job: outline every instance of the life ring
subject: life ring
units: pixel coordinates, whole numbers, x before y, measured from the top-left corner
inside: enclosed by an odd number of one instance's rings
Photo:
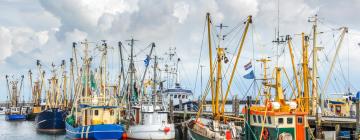
[[[262,131],[263,138],[262,136],[263,140],[268,140],[269,136],[269,132],[267,128],[264,128],[263,133]]]

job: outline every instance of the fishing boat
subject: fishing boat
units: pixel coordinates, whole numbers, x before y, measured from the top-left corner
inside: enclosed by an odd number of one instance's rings
[[[6,113],[7,109],[6,107],[0,107],[0,115],[4,115]]]
[[[37,115],[41,112],[43,107],[41,105],[41,93],[43,88],[44,80],[44,75],[45,75],[44,71],[41,70],[40,60],[37,60],[37,66],[39,73],[38,79],[34,82],[33,82],[32,78],[32,74],[31,70],[28,71],[30,84],[32,96],[32,100],[31,101],[33,105],[32,106],[31,112],[28,114],[27,119],[27,120],[34,121]]]
[[[107,84],[107,74],[106,65],[107,49],[107,44],[104,42],[99,49],[102,53],[101,66],[99,67],[99,71],[92,72],[91,65],[93,58],[89,57],[88,52],[89,43],[85,40],[86,41],[82,43],[84,47],[84,52],[82,71],[76,70],[79,73],[77,77],[77,81],[74,86],[75,94],[74,100],[71,111],[66,120],[66,137],[73,139],[121,139],[126,138],[126,134],[123,127],[120,123],[120,108],[116,96],[116,92],[115,88],[110,88]],[[71,73],[74,73],[73,70],[74,63],[71,61]],[[73,47],[74,51],[72,52],[76,55],[75,46],[77,45],[74,42]]]
[[[309,126],[308,121],[308,115],[312,112],[317,115],[322,113],[318,104],[316,96],[317,88],[314,84],[316,81],[316,73],[314,70],[312,76],[310,76],[310,72],[308,55],[309,41],[309,37],[303,33],[301,34],[302,58],[302,71],[301,76],[299,76],[296,67],[292,46],[292,38],[287,34],[285,41],[287,44],[289,51],[291,60],[293,76],[295,83],[295,88],[292,87],[291,94],[292,96],[288,99],[285,98],[285,90],[282,86],[282,80],[281,75],[285,74],[288,78],[285,68],[276,66],[274,70],[275,73],[274,82],[270,81],[267,76],[267,64],[270,60],[266,58],[261,59],[257,61],[262,63],[264,75],[262,81],[263,87],[263,95],[265,98],[261,105],[251,105],[249,96],[248,99],[247,106],[242,110],[245,115],[245,138],[248,139],[287,139],[285,140],[298,139],[307,140],[315,138],[312,131]],[[318,124],[316,130],[316,138],[322,138]],[[310,97],[310,80],[313,80],[312,91],[314,97]],[[314,69],[315,69],[317,57],[314,57]],[[276,43],[279,43],[279,36],[278,34]],[[316,34],[316,23],[314,29],[314,34]],[[271,95],[271,91],[275,91],[275,95]],[[315,45],[317,39],[313,39]],[[312,106],[310,102],[310,98],[313,102]],[[293,84],[288,80],[289,84]]]
[[[246,19],[244,31],[241,38],[237,54],[235,60],[235,64],[232,70],[228,84],[226,90],[226,92],[222,93],[222,82],[224,78],[222,72],[222,64],[230,62],[225,53],[225,48],[222,47],[220,41],[225,39],[221,33],[224,26],[220,23],[220,34],[216,36],[218,36],[219,41],[217,45],[216,52],[216,64],[213,63],[212,52],[213,49],[211,45],[211,29],[212,23],[210,19],[210,15],[208,12],[206,16],[208,33],[209,59],[210,60],[209,64],[210,80],[208,81],[207,88],[202,96],[202,98],[196,118],[193,118],[187,121],[186,123],[188,138],[195,140],[208,140],[215,139],[219,140],[230,139],[241,139],[241,134],[242,130],[240,126],[236,126],[232,120],[241,120],[241,118],[235,116],[229,116],[225,115],[225,105],[228,94],[230,90],[231,85],[239,58],[242,50],[249,26],[252,22],[252,17],[250,16]],[[211,118],[206,118],[201,116],[201,115],[207,94],[210,90],[211,94],[212,100],[212,112],[213,114]],[[217,75],[214,79],[214,72]],[[224,98],[220,99],[221,95],[222,94]],[[222,100],[221,105],[219,102]],[[215,79],[215,81],[211,80]]]
[[[37,115],[35,119],[36,123],[36,128],[38,132],[49,133],[55,133],[53,134],[65,132],[65,128],[66,106],[64,106],[63,101],[67,98],[64,95],[66,91],[66,89],[61,89],[65,87],[66,87],[66,80],[61,80],[58,79],[57,73],[54,64],[52,64],[52,76],[49,80],[49,87],[46,91],[46,102],[45,109],[39,113]],[[65,65],[63,60],[62,66],[61,64],[62,73],[64,73]],[[66,77],[64,74],[63,77],[65,79]]]
[[[165,67],[165,71],[167,74],[166,78],[167,77],[166,81],[168,84],[166,88],[163,92],[163,97],[164,97],[163,101],[169,103],[171,99],[172,100],[172,104],[174,108],[174,110],[180,110],[180,103],[181,105],[182,106],[187,105],[187,110],[193,110],[197,111],[198,110],[197,103],[193,102],[193,93],[191,90],[183,88],[180,83],[180,75],[179,66],[180,58],[178,58],[176,62],[173,64],[171,64],[173,60],[172,61],[174,54],[175,56],[176,52],[171,50],[176,50],[171,48],[168,54],[169,55],[169,59],[170,65],[166,64]],[[175,82],[173,83],[170,81],[174,81],[170,78],[175,74]],[[163,91],[163,87],[159,87],[162,89]]]
[[[22,112],[18,102],[22,87],[23,87],[23,82],[24,76],[21,76],[20,87],[18,87],[19,80],[15,79],[9,81],[8,77],[10,76],[6,75],[7,86],[8,88],[8,92],[10,100],[9,108],[5,113],[5,120],[10,121],[24,120],[26,119],[26,115],[25,112]],[[11,84],[11,88],[10,86]]]
[[[128,138],[133,139],[140,139],[144,140],[153,139],[175,139],[175,127],[173,123],[168,121],[169,111],[168,112],[169,107],[167,103],[162,102],[163,95],[160,90],[158,90],[159,81],[157,75],[158,64],[157,61],[157,56],[154,56],[151,60],[154,60],[153,71],[154,69],[152,80],[145,81],[145,76],[147,72],[150,60],[151,55],[156,43],[152,43],[150,53],[147,58],[146,68],[141,81],[140,88],[140,92],[136,90],[134,83],[135,71],[134,62],[132,58],[133,51],[131,51],[130,72],[130,83],[131,83],[128,94],[131,97],[136,97],[134,98],[128,98],[129,107],[131,110],[128,115],[128,118],[130,121],[127,131]],[[146,94],[146,88],[151,85],[151,90],[150,94]],[[134,39],[131,39],[131,48],[133,48]],[[138,96],[137,93],[141,93]],[[130,102],[133,100],[134,102]]]

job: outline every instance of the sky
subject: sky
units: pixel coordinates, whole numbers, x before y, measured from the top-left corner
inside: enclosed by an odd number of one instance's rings
[[[166,52],[171,48],[176,48],[176,56],[181,59],[179,66],[182,86],[193,90],[196,96],[200,95],[200,73],[199,66],[204,64],[203,73],[203,89],[209,76],[209,65],[206,30],[204,30],[206,12],[211,13],[213,41],[217,43],[216,34],[220,33],[216,25],[223,24],[229,27],[222,29],[228,36],[220,44],[227,49],[227,55],[232,61],[244,27],[243,23],[249,14],[253,16],[253,22],[250,26],[249,30],[235,75],[235,79],[231,89],[230,97],[237,96],[241,98],[247,95],[256,96],[250,92],[252,81],[241,77],[249,72],[244,70],[243,65],[252,62],[256,77],[262,77],[261,64],[254,60],[270,56],[271,60],[269,72],[277,65],[284,67],[289,75],[293,76],[288,50],[286,44],[281,44],[277,47],[272,41],[275,37],[275,31],[279,25],[281,35],[292,35],[296,61],[299,66],[301,59],[301,42],[299,34],[304,33],[312,37],[311,31],[312,23],[307,22],[309,18],[317,14],[319,18],[319,29],[318,46],[325,48],[319,54],[319,72],[320,86],[324,83],[332,61],[341,31],[337,29],[345,26],[349,28],[349,32],[345,35],[328,89],[326,93],[345,92],[350,86],[351,92],[356,92],[360,87],[359,73],[360,69],[357,65],[360,60],[358,56],[360,52],[360,19],[357,14],[360,4],[359,0],[258,0],[137,0],[9,0],[0,0],[0,79],[1,101],[6,99],[7,93],[5,75],[13,75],[17,77],[25,74],[23,94],[27,100],[30,96],[30,90],[27,70],[32,70],[36,78],[36,60],[40,60],[45,71],[49,75],[52,62],[58,67],[62,60],[68,61],[72,54],[72,42],[80,42],[86,39],[91,42],[94,50],[96,45],[105,39],[112,48],[109,54],[109,67],[112,71],[111,77],[116,77],[119,66],[118,41],[124,42],[125,64],[128,65],[127,57],[130,49],[126,40],[133,38],[137,40],[134,47],[136,54],[135,59],[139,76],[144,69],[143,59],[150,50],[148,46],[153,41],[156,45],[154,53],[162,58],[160,69],[163,69],[168,57]],[[224,64],[224,70],[232,67],[234,63]],[[224,78],[224,90],[228,79]],[[276,56],[277,49],[279,53],[278,60]],[[94,51],[91,55],[100,55]],[[228,71],[225,77],[229,77]],[[162,78],[166,79],[165,73]],[[308,52],[311,52],[311,45]]]

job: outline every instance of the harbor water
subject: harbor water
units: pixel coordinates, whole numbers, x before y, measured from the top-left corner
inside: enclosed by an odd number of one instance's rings
[[[5,115],[0,115],[0,139],[3,140],[62,140],[66,139],[65,134],[59,135],[53,135],[37,133],[36,128],[35,121],[5,121]]]

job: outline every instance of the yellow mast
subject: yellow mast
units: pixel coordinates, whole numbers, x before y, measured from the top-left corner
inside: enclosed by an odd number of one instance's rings
[[[252,22],[252,16],[248,16],[248,17],[243,34],[242,35],[241,42],[239,46],[239,48],[234,65],[229,82],[227,86],[226,94],[225,95],[223,99],[222,106],[221,114],[224,115],[226,100],[229,93],[232,82],[236,69],[238,62],[239,59],[244,45],[244,43],[247,33],[249,26]]]
[[[263,63],[264,76],[263,79],[264,82],[262,83],[265,85],[264,88],[264,92],[265,96],[268,96],[266,95],[270,92],[266,90],[268,89],[267,86],[268,88],[267,83],[268,85],[267,76],[267,62],[272,61],[266,58],[263,58],[255,61]]]
[[[292,39],[288,34],[286,37],[288,44],[289,51],[291,59],[293,72],[294,74],[295,81],[297,90],[297,94],[296,97],[300,95],[301,93],[299,81],[297,74],[296,67],[295,63],[294,56],[291,44]]]
[[[308,49],[307,51],[308,45],[308,36],[305,36],[303,32],[302,34],[302,43],[303,59],[303,72],[304,90],[303,97],[304,107],[303,111],[308,112],[309,112],[309,93],[308,76]]]
[[[215,90],[214,92],[213,73],[213,69],[212,54],[211,37],[211,31],[210,26],[211,22],[210,17],[210,13],[207,13],[206,17],[207,21],[208,39],[209,55],[209,61],[210,59],[209,63],[210,77],[210,86],[212,98],[212,110],[214,115],[216,115],[215,107],[214,96]]]
[[[222,61],[225,56],[224,48],[217,48],[217,73],[215,89],[216,89],[215,94],[215,120],[219,120],[220,119],[219,102],[219,96],[221,91],[222,81],[222,74],[221,76],[222,72],[221,70],[222,66]]]

